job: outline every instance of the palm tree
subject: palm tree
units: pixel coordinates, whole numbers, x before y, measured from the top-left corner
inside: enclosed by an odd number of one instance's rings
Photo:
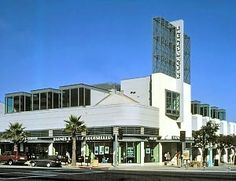
[[[26,140],[27,136],[27,132],[25,131],[25,127],[21,126],[23,125],[18,122],[14,122],[16,123],[10,123],[9,125],[9,129],[6,129],[5,132],[2,133],[1,137],[5,139],[7,139],[12,141],[14,145],[14,152],[16,152],[17,157],[18,155],[18,144],[24,142]]]
[[[83,121],[80,121],[81,116],[78,117],[76,116],[71,115],[69,118],[69,120],[65,120],[66,124],[66,126],[64,130],[66,132],[71,134],[72,140],[72,166],[76,166],[76,135],[85,131],[86,131],[86,127]]]

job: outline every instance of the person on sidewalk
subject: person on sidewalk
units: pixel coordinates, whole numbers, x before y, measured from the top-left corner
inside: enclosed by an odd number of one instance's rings
[[[168,151],[167,154],[166,152],[164,156],[165,158],[165,165],[167,165],[171,159],[170,153]]]
[[[71,161],[70,154],[67,150],[66,153],[66,160],[69,165]]]

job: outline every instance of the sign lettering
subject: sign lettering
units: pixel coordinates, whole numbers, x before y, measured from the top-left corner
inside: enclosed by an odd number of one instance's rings
[[[179,25],[176,29],[176,78],[179,79],[180,79],[181,73],[181,30]]]

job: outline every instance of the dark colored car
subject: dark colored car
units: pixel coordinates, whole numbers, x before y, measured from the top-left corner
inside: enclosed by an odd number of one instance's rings
[[[45,158],[41,158],[33,160],[30,161],[30,165],[34,167],[34,166],[45,167],[60,167],[62,166],[61,161],[57,158],[59,157],[53,156],[49,156]]]

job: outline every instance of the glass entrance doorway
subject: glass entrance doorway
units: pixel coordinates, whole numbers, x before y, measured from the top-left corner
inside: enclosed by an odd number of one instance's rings
[[[123,163],[137,163],[139,162],[140,154],[140,143],[136,142],[121,142],[120,145],[120,162]]]

